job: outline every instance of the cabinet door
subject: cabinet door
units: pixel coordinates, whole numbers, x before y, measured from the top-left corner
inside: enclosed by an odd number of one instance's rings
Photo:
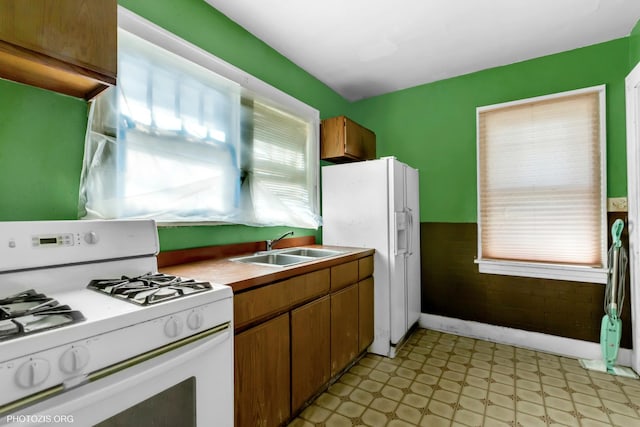
[[[358,286],[357,283],[331,295],[331,376],[335,375],[357,356],[358,352]]]
[[[321,298],[291,311],[291,335],[292,357],[291,363],[292,369],[292,412],[296,411],[330,379],[330,349],[331,345],[330,314],[330,296]]]
[[[116,82],[117,58],[117,0],[1,0],[0,5],[0,77],[81,98],[89,99]]]
[[[280,425],[290,417],[290,350],[289,327],[289,312],[239,334],[235,335],[235,427],[270,427]]]
[[[339,116],[322,120],[320,140],[321,145],[320,150],[320,158],[340,163],[361,160],[375,159],[376,155],[376,138],[374,132],[358,124],[344,116]]]
[[[345,121],[345,133],[346,137],[345,150],[345,154],[357,159],[368,160],[375,158],[375,134],[370,130],[346,118]]]
[[[1,15],[0,39],[11,43],[64,61],[68,63],[87,68],[111,76],[116,76],[117,58],[116,52],[117,44],[117,9],[115,0],[64,0],[4,0],[0,9]]]
[[[331,159],[344,156],[346,139],[345,141],[345,116],[339,116],[323,120],[321,126],[320,141],[321,143],[320,152],[321,159]]]
[[[358,287],[359,299],[358,303],[359,311],[359,352],[363,351],[373,342],[374,332],[374,282],[372,276],[366,279],[358,282]]]

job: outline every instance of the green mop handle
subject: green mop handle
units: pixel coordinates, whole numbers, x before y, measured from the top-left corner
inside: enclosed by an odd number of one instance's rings
[[[624,227],[624,223],[621,219],[617,219],[612,226],[611,232],[613,243],[613,251],[611,273],[611,299],[609,307],[610,311],[609,313],[613,320],[618,319],[617,306],[617,287],[619,252],[622,244],[621,239],[621,234]]]
[[[616,248],[620,248],[622,244],[621,239],[621,235],[624,227],[624,223],[622,219],[616,219],[616,220],[612,226],[611,231],[612,238],[614,247]]]

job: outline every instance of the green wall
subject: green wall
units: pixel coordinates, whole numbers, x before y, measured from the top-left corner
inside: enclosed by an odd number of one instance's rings
[[[636,26],[631,37],[559,54],[424,85],[350,104],[322,83],[298,67],[201,0],[120,0],[121,5],[318,109],[322,118],[346,114],[374,130],[378,137],[378,154],[396,156],[421,170],[421,221],[476,222],[475,107],[479,106],[605,83],[607,87],[608,164],[609,196],[624,196],[626,192],[624,109],[624,78],[630,67],[640,60],[640,24]],[[75,219],[86,123],[86,105],[84,101],[0,79],[0,220],[32,220]],[[232,225],[218,226],[164,227],[159,230],[162,250],[268,239],[289,227],[260,228]],[[318,235],[316,230],[296,229],[296,235]]]
[[[640,21],[638,21],[632,30],[629,36],[629,70],[633,69],[640,61]]]
[[[85,102],[59,94],[0,79],[0,194],[2,198],[0,204],[0,220],[76,219],[77,210],[78,188],[82,164],[87,107]]]
[[[423,85],[360,101],[350,106],[349,114],[357,121],[376,131],[378,156],[392,155],[420,170],[420,198],[421,222],[476,222],[477,193],[476,188],[476,107],[592,86],[606,84],[607,152],[607,184],[609,197],[626,196],[626,173],[624,79],[629,70],[629,39],[625,38],[604,43]]]
[[[119,0],[119,4],[137,14],[243,70],[276,87],[319,110],[322,118],[342,114],[348,102],[335,92],[216,10],[203,0]]]
[[[29,220],[75,219],[77,214],[78,186],[82,163],[87,106],[83,101],[55,93],[11,82],[0,80],[0,196],[0,221]],[[318,109],[322,118],[343,114],[347,106],[347,101],[316,79],[298,67],[201,0],[123,0],[120,4],[147,19]],[[218,226],[166,227],[159,229],[162,250],[271,239],[289,227],[258,228],[235,225]],[[317,235],[318,231],[295,228],[296,235]]]

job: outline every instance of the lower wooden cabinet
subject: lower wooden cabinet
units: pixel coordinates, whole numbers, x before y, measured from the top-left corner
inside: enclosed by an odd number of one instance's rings
[[[373,277],[369,277],[366,279],[358,282],[359,304],[359,317],[358,321],[359,325],[359,338],[358,351],[359,353],[367,349],[368,346],[373,342],[374,334],[374,284]]]
[[[292,414],[303,406],[305,402],[324,386],[330,380],[330,350],[331,346],[330,313],[330,297],[326,296],[291,311],[291,394]]]
[[[351,362],[358,355],[358,338],[359,332],[358,317],[359,313],[358,308],[358,299],[359,295],[357,283],[339,291],[331,294],[331,377],[339,372]]]
[[[367,257],[296,276],[234,295],[235,347],[235,427],[275,427],[283,425],[338,374],[348,366],[373,341],[373,256]]]
[[[290,355],[289,312],[240,333],[235,336],[235,427],[271,427],[280,425],[289,419],[291,414],[290,401]]]

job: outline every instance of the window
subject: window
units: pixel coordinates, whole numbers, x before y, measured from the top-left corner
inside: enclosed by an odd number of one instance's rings
[[[481,272],[606,283],[606,193],[604,107],[604,86],[548,96],[477,108],[478,168],[478,264]]]
[[[226,222],[253,225],[284,225],[317,229],[320,224],[318,194],[318,135],[319,115],[317,111],[119,7],[118,85],[96,98],[92,105],[87,133],[83,171],[81,180],[79,214],[80,218],[153,218],[160,222]]]

